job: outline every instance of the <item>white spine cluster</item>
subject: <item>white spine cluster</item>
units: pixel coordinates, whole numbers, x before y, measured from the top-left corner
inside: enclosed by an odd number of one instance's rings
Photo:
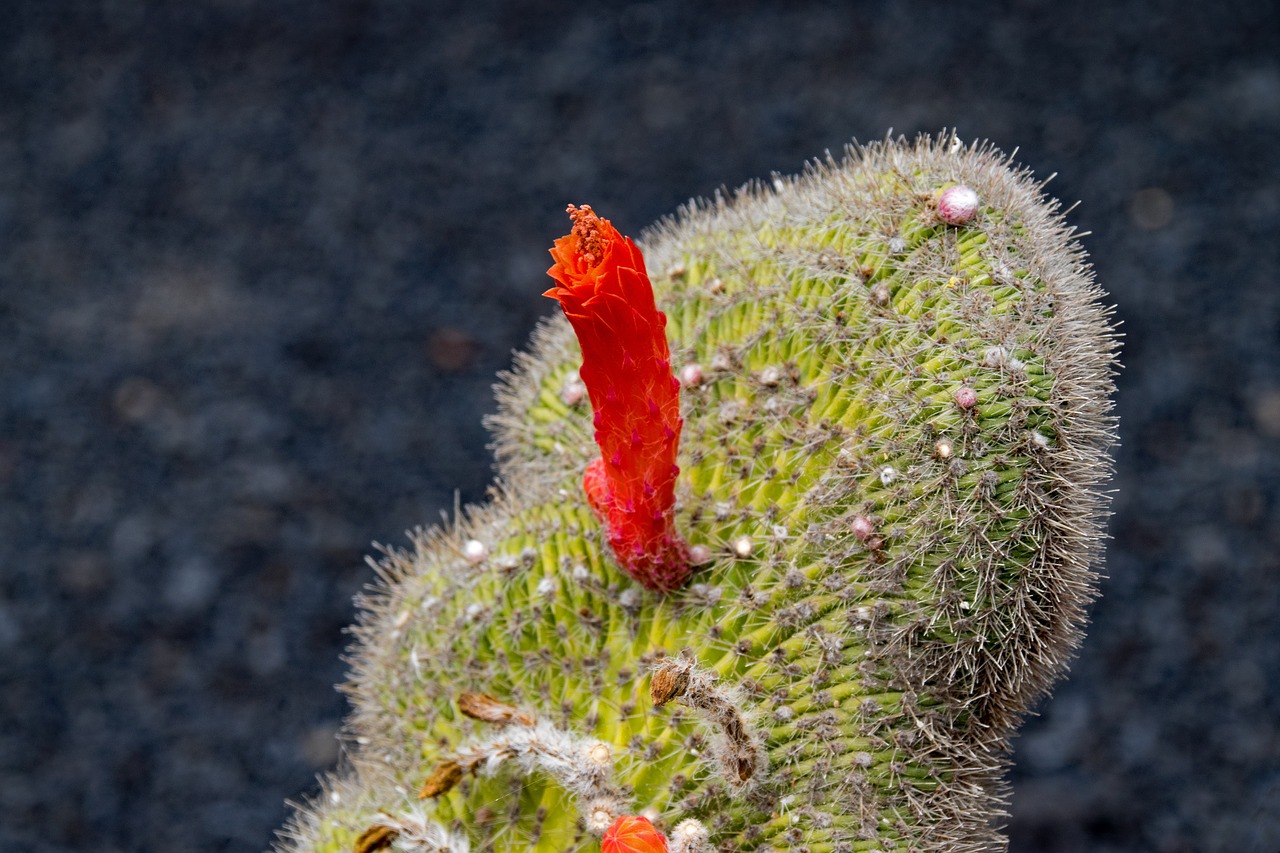
[[[677,825],[670,835],[670,853],[713,853],[708,830],[701,822],[695,819],[686,819]]]
[[[431,819],[425,807],[417,807],[396,815],[383,815],[377,824],[391,829],[397,834],[390,847],[409,853],[470,853],[471,848],[470,841],[465,835],[447,830],[439,823]]]
[[[531,726],[517,725],[509,726],[459,752],[455,759],[463,767],[484,776],[492,776],[506,761],[515,761],[523,773],[546,772],[579,797],[590,799],[615,790],[612,781],[612,749],[599,740],[581,738],[565,732],[546,722],[538,722]]]
[[[523,774],[545,772],[577,797],[588,830],[600,836],[619,816],[626,813],[628,804],[613,779],[613,750],[605,743],[595,739],[576,736],[482,694],[465,694],[458,704],[465,715],[501,726],[494,734],[474,742],[440,764],[424,786],[420,797],[434,798],[452,789],[466,773],[490,777],[509,762],[514,762]]]

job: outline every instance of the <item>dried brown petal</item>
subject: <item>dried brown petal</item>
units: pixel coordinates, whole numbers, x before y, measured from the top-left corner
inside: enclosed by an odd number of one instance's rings
[[[354,845],[353,853],[369,853],[390,847],[393,842],[399,835],[399,831],[391,827],[380,825],[376,825],[368,828],[358,837]]]
[[[460,782],[463,776],[463,769],[460,764],[452,759],[446,759],[437,766],[420,790],[418,795],[420,799],[434,798],[449,792]]]
[[[504,703],[491,695],[475,692],[464,692],[458,697],[457,704],[460,712],[469,718],[500,725],[506,725],[514,723],[531,727],[536,721],[532,715]]]
[[[674,699],[679,698],[684,692],[689,682],[689,675],[688,670],[677,665],[667,663],[652,674],[650,687],[651,699],[655,707],[659,707]]]

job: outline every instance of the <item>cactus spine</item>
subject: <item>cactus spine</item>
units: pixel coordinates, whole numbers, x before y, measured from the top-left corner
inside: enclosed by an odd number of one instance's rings
[[[283,833],[280,851],[415,850],[594,851],[614,811],[647,815],[683,849],[731,851],[988,850],[1004,845],[998,830],[1007,739],[1025,711],[1061,671],[1079,640],[1100,557],[1115,337],[1082,251],[1041,187],[988,146],[959,147],[949,138],[875,144],[730,200],[718,198],[657,225],[642,241],[684,393],[676,519],[699,563],[689,585],[667,595],[646,590],[620,570],[581,489],[582,472],[598,453],[578,378],[579,349],[563,317],[546,322],[499,389],[500,413],[493,420],[500,471],[494,499],[447,528],[417,532],[408,551],[390,551],[377,565],[382,584],[363,600],[348,691],[354,706],[346,765]],[[425,802],[417,794],[435,768],[517,740],[528,755],[461,776]],[[977,212],[958,226],[939,215],[940,193],[958,184],[978,193]],[[541,738],[577,751],[582,766],[546,773],[533,745]],[[497,723],[464,711],[476,694],[505,709]]]

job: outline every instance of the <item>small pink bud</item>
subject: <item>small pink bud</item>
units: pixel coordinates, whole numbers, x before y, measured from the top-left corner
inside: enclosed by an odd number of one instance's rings
[[[973,388],[963,387],[955,393],[955,402],[958,407],[965,410],[973,408],[976,404],[977,400],[977,393]]]
[[[976,214],[979,204],[979,198],[976,192],[966,185],[956,185],[949,188],[942,193],[938,201],[938,215],[945,222],[952,225],[962,225],[968,223]]]
[[[875,524],[871,519],[865,516],[859,515],[854,518],[851,524],[851,529],[854,535],[861,541],[868,541],[875,531]]]
[[[703,378],[703,371],[701,365],[697,363],[689,363],[682,368],[680,374],[680,381],[686,387],[695,387],[701,385]]]

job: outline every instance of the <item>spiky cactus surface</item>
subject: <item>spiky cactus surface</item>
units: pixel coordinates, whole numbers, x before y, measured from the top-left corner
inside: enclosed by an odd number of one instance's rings
[[[630,814],[649,814],[665,833],[694,817],[719,851],[987,850],[1000,848],[1001,776],[1012,727],[1059,673],[1079,640],[1101,550],[1114,335],[1082,251],[1040,186],[989,147],[961,148],[948,138],[872,145],[802,175],[700,206],[658,225],[641,240],[668,328],[674,370],[685,372],[677,525],[705,561],[685,587],[669,595],[647,591],[620,571],[581,490],[582,472],[596,456],[590,406],[575,383],[580,350],[563,317],[546,323],[500,388],[501,411],[493,420],[501,471],[494,498],[449,528],[418,532],[409,551],[391,551],[377,564],[382,583],[363,603],[348,691],[354,706],[346,765],[291,824],[279,849],[323,853],[395,846],[410,850],[595,851],[594,796]],[[518,710],[519,721],[484,722],[460,713],[459,697],[482,693]],[[977,191],[977,214],[958,226],[938,212],[941,192],[956,184]],[[442,766],[457,787],[420,801],[421,786]]]

